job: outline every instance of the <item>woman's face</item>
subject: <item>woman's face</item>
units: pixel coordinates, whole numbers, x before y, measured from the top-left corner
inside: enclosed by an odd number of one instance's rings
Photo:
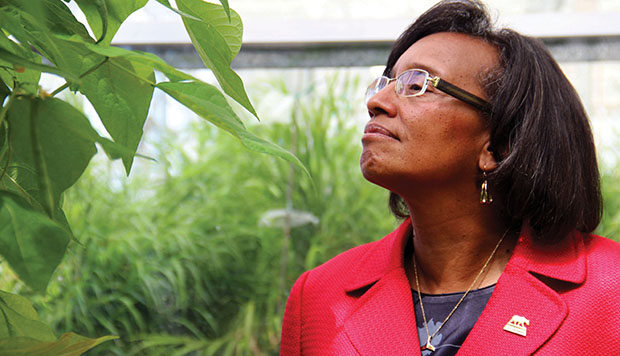
[[[451,184],[461,184],[465,181],[475,184],[478,173],[485,163],[481,157],[486,151],[489,134],[479,111],[469,105],[434,88],[429,84],[426,93],[417,97],[401,97],[396,94],[394,81],[369,99],[367,105],[370,117],[362,138],[363,150],[360,162],[363,175],[367,180],[400,194],[406,194],[408,189],[417,188],[423,189],[433,186]],[[438,76],[447,81],[486,100],[479,82],[480,74],[497,65],[497,52],[494,47],[477,38],[463,34],[442,32],[430,35],[419,40],[403,53],[392,70],[391,77],[396,77],[404,71],[413,68],[426,69],[432,76]]]

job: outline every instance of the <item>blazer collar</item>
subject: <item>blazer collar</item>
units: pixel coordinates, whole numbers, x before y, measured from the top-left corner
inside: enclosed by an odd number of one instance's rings
[[[523,225],[519,239],[509,263],[516,265],[532,273],[551,278],[576,284],[584,283],[586,276],[586,262],[584,256],[584,243],[582,233],[575,232],[558,243],[547,245],[542,245],[535,242],[532,237],[532,231],[528,224]],[[410,218],[406,218],[398,228],[379,241],[370,249],[365,254],[354,269],[351,278],[345,286],[345,291],[350,292],[368,286],[382,278],[389,271],[396,268],[403,268],[404,254],[404,249],[408,240],[412,235],[412,227]]]
[[[530,226],[524,225],[513,255],[509,263],[520,267],[532,273],[551,278],[576,284],[580,284],[584,282],[586,277],[586,269],[585,248],[582,234],[576,231],[557,243],[548,245],[542,245],[535,242],[532,237],[532,232]]]
[[[374,246],[367,251],[353,270],[351,277],[345,287],[345,291],[350,292],[365,287],[379,280],[387,273],[391,270],[398,268],[403,268],[404,254],[405,246],[408,240],[412,235],[412,227],[410,218],[407,218],[398,228],[380,240],[376,242]]]

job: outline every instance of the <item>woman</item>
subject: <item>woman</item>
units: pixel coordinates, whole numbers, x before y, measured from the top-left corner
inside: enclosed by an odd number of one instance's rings
[[[509,30],[494,30],[483,5],[475,1],[443,1],[426,12],[402,34],[393,47],[383,76],[369,86],[366,99],[370,117],[362,138],[361,170],[366,179],[391,191],[390,206],[397,216],[406,218],[398,229],[378,241],[349,250],[299,277],[289,296],[283,324],[281,355],[474,355],[620,355],[620,245],[591,233],[599,223],[602,209],[595,150],[588,120],[578,96],[542,43]]]

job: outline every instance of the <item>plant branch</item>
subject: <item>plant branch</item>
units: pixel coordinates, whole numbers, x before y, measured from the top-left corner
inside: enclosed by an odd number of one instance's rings
[[[102,61],[85,72],[78,77],[81,79],[90,74],[98,69],[109,60],[109,57],[105,57]],[[72,84],[68,82],[65,82],[64,84],[53,91],[53,92],[49,95],[53,97],[67,88]]]
[[[137,75],[136,74],[136,73],[131,71],[124,67],[119,65],[116,63],[112,62],[111,64],[121,70],[122,70],[136,78],[151,85],[151,86],[156,87],[157,83],[149,81],[144,78]]]

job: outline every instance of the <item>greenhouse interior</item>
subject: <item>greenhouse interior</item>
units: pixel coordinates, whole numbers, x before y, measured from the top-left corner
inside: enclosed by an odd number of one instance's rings
[[[86,355],[278,355],[283,315],[288,293],[299,275],[349,248],[375,240],[393,230],[400,222],[389,213],[387,192],[363,179],[359,167],[360,139],[369,115],[363,97],[368,84],[382,73],[392,44],[405,27],[437,1],[315,0],[229,0],[230,8],[238,13],[243,23],[243,46],[231,66],[241,78],[258,116],[228,100],[249,131],[295,154],[307,171],[284,159],[248,150],[234,137],[194,113],[156,88],[130,175],[119,160],[109,160],[101,149],[94,157],[80,180],[64,194],[63,208],[75,236],[44,294],[33,291],[10,271],[10,266],[3,260],[0,289],[26,296],[33,304],[42,322],[49,324],[57,335],[70,331],[92,338],[108,335],[120,336],[91,349]],[[593,128],[601,172],[605,209],[601,225],[594,233],[620,241],[620,20],[620,0],[491,0],[485,1],[497,24],[543,40],[581,97]],[[153,53],[171,65],[217,87],[218,82],[196,52],[179,15],[157,1],[148,1],[147,5],[129,16],[112,41],[113,46]],[[94,109],[81,94],[65,91],[58,96],[82,109],[101,136],[107,134]],[[44,73],[43,88],[49,92],[63,84],[64,78]],[[79,21],[87,22],[74,1],[68,4]]]

